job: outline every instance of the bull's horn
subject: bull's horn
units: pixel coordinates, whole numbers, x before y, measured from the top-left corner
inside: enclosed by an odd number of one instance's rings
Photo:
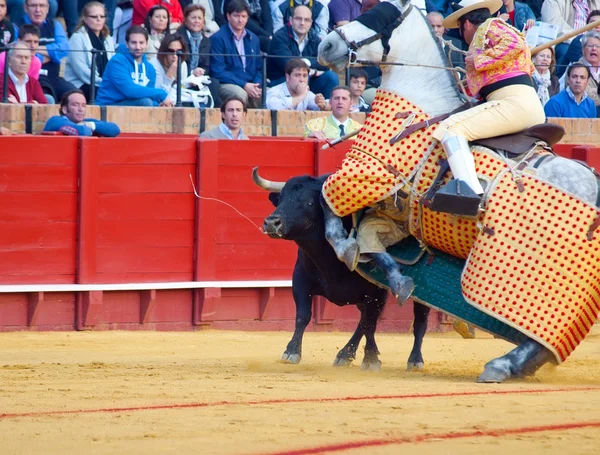
[[[259,176],[258,171],[258,167],[254,167],[252,171],[252,177],[255,184],[264,189],[273,192],[281,192],[286,182],[275,182],[267,180]]]

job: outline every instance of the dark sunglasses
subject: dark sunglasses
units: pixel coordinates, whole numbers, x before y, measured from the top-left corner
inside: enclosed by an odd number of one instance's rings
[[[98,20],[99,19],[105,19],[106,17],[106,15],[89,15],[86,17]]]
[[[181,52],[184,50],[180,49],[174,49],[168,48],[167,50],[169,53],[176,54],[176,53],[181,51]]]

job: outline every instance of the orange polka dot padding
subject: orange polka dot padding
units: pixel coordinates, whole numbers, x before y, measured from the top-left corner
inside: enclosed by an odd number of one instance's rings
[[[573,197],[526,173],[521,177],[525,187],[523,194],[518,191],[510,173],[505,172],[492,190],[483,222],[487,229],[477,237],[462,276],[463,295],[470,304],[537,340],[554,353],[559,363],[565,360],[585,337],[598,317],[600,310],[600,231],[595,232],[591,240],[586,239],[588,230],[600,212],[596,208]]]
[[[390,165],[407,180],[411,179],[425,160],[429,151],[437,142],[431,137],[437,125],[415,132],[393,145],[389,144],[390,139],[403,130],[402,126],[405,118],[395,118],[398,113],[412,113],[416,114],[413,124],[430,118],[421,109],[396,94],[383,90],[378,90],[369,115],[349,152],[347,153],[340,170],[330,176],[324,184],[323,196],[334,213],[339,216],[345,216],[384,199],[395,192],[402,185],[395,175],[386,168]]]

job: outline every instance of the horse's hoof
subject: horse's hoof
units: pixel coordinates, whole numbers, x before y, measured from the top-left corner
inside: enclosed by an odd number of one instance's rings
[[[407,362],[407,371],[418,371],[423,370],[424,366],[424,362]]]
[[[378,360],[374,361],[366,361],[364,360],[361,365],[361,371],[380,372],[381,370],[382,362]]]
[[[475,339],[475,333],[474,328],[465,322],[459,319],[455,319],[452,324],[454,330],[459,334],[460,334],[463,339]]]
[[[341,357],[336,357],[336,358],[333,363],[333,366],[336,367],[345,367],[349,366],[352,362],[352,359],[345,358]]]
[[[414,290],[414,280],[410,277],[401,277],[397,282],[391,285],[392,287],[391,289],[393,294],[396,296],[397,302],[401,306],[409,299],[412,294]]]
[[[285,363],[296,364],[300,363],[301,359],[301,355],[299,354],[292,354],[285,352],[282,356],[282,361]]]
[[[477,380],[478,383],[502,383],[507,379],[511,377],[510,370],[499,365],[493,363],[493,361],[485,365],[484,371]]]

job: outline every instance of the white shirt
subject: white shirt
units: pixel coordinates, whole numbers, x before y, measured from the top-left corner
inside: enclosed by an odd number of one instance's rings
[[[298,103],[296,107],[292,107],[293,99],[286,82],[282,83],[267,90],[266,106],[268,109],[275,110],[311,110],[315,111],[320,110],[318,106],[315,102],[315,95],[313,92],[309,91],[303,100]]]
[[[16,76],[9,67],[9,75],[13,82],[15,86],[18,96],[20,103],[27,103],[27,95],[26,86],[29,81],[29,77],[26,73],[22,83],[18,80],[17,76]]]

